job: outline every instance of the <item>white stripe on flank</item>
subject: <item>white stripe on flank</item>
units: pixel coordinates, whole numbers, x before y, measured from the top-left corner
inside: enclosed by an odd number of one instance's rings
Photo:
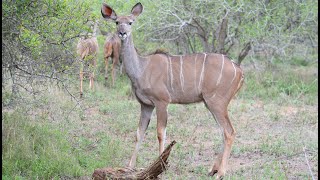
[[[183,93],[184,91],[184,83],[183,68],[183,64],[182,57],[180,54],[180,82]]]
[[[222,63],[220,74],[218,79],[216,85],[219,85],[220,82],[222,77],[222,73],[224,65],[224,55],[222,55],[223,60]]]
[[[201,91],[201,87],[200,87],[202,84],[204,71],[204,67],[206,59],[207,54],[205,53],[203,54],[205,55],[204,58],[202,68],[200,76],[199,85],[198,84],[199,93]]]
[[[216,93],[214,93],[212,97],[210,99],[215,97],[216,95]]]
[[[169,60],[170,70],[170,74],[171,84],[171,88],[174,93],[173,84],[173,78],[172,65],[171,57],[169,55]]]
[[[172,98],[170,92],[167,90],[169,97],[169,103],[173,102],[172,101]]]
[[[197,55],[199,54],[196,54],[196,56],[194,60],[195,62],[194,61],[195,66],[194,64],[195,74],[195,84],[196,94],[198,94],[198,89],[196,88],[197,86],[196,79],[197,81],[197,66],[196,68],[197,64]]]
[[[169,70],[169,64],[168,60],[166,60],[167,66],[167,83],[169,86],[170,81],[169,83],[169,75],[170,77]]]
[[[240,71],[241,75],[241,78],[238,84],[237,89],[239,89],[239,87],[244,78],[243,73],[244,72]]]
[[[164,130],[163,143],[163,147],[164,147],[166,140],[166,127]]]
[[[231,62],[233,66],[234,70],[234,76],[230,84],[232,84],[232,83],[234,80],[236,76],[236,69],[233,62]]]
[[[141,139],[140,135],[139,126],[137,129],[137,135],[136,133],[137,139],[137,140],[139,143]]]

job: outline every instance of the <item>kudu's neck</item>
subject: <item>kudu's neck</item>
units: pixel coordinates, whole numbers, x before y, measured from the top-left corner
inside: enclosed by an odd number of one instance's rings
[[[141,62],[142,57],[139,57],[137,52],[134,47],[133,40],[132,36],[131,35],[122,41],[121,50],[121,56],[123,60],[124,65],[126,72],[131,80],[131,81],[135,81],[139,79],[142,75],[144,67],[144,64],[142,60]]]

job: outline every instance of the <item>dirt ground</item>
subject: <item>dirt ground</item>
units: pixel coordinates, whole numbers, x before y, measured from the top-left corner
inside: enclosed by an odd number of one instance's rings
[[[315,179],[318,179],[318,155],[317,150],[318,136],[318,110],[316,106],[304,106],[282,105],[266,103],[262,101],[236,99],[232,100],[229,110],[231,120],[235,128],[237,133],[230,158],[226,179],[311,179],[311,172]],[[173,149],[169,158],[170,167],[168,171],[161,175],[161,179],[210,179],[207,174],[212,165],[214,159],[221,149],[222,139],[219,128],[212,116],[202,103],[190,105],[173,105],[168,109],[169,114],[167,130],[167,140],[166,145],[176,139],[177,145]],[[101,132],[105,133],[124,142],[128,153],[126,157],[122,157],[122,163],[124,167],[130,159],[130,154],[133,150],[135,137],[139,116],[139,105],[134,100],[130,100],[136,106],[133,111],[136,113],[128,121],[128,130],[114,125],[118,120],[116,113],[110,114],[100,112],[98,107],[91,107],[85,111],[86,118],[81,122],[83,126],[88,127],[81,134],[88,137],[94,138],[96,133]],[[147,167],[157,156],[158,148],[158,144],[156,136],[156,118],[154,113],[138,156],[137,168]],[[91,176],[79,178],[85,179]]]

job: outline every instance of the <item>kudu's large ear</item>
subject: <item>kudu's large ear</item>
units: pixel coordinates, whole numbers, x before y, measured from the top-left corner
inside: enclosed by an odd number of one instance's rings
[[[108,20],[109,19],[116,20],[117,18],[117,16],[115,12],[111,7],[104,3],[102,4],[101,13],[103,17],[104,18]]]
[[[141,3],[140,2],[138,3],[132,8],[131,13],[134,18],[138,17],[142,12],[143,11],[143,7]]]

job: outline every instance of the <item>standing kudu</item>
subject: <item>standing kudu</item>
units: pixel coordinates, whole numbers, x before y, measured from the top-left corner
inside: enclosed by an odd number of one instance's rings
[[[109,34],[106,38],[104,46],[104,51],[105,69],[105,80],[109,79],[108,78],[108,62],[109,56],[112,60],[112,85],[114,86],[115,79],[116,75],[115,66],[117,66],[120,62],[119,57],[120,59],[120,53],[121,41],[118,36],[117,34]],[[119,69],[122,71],[122,68]],[[121,66],[122,67],[122,64]]]
[[[220,178],[225,175],[227,163],[235,136],[235,131],[228,116],[227,107],[229,103],[242,85],[243,81],[243,72],[240,67],[225,56],[221,54],[207,53],[199,53],[188,55],[175,56],[162,53],[157,53],[143,57],[138,55],[134,47],[131,26],[136,19],[141,13],[143,9],[142,3],[138,3],[133,7],[130,16],[117,16],[114,10],[106,4],[102,5],[101,13],[104,18],[113,20],[117,26],[117,31],[118,35],[122,41],[121,48],[121,54],[126,72],[131,81],[133,90],[137,99],[141,105],[141,113],[138,130],[135,149],[129,163],[129,167],[134,167],[136,162],[137,153],[149,124],[152,112],[156,108],[157,124],[157,135],[159,143],[159,153],[163,152],[165,143],[167,119],[167,107],[169,103],[184,104],[200,102],[204,102],[222,129],[224,143],[223,150],[217,157],[209,174],[212,176],[217,173],[216,178]]]
[[[97,39],[96,34],[98,24],[96,21],[94,24],[92,37],[84,38],[80,38],[78,43],[77,46],[77,53],[80,57],[80,74],[79,72],[80,80],[80,97],[82,97],[83,93],[83,82],[84,68],[88,66],[89,66],[88,70],[90,83],[89,84],[89,88],[92,89],[94,88],[94,72],[96,65],[97,61],[96,63],[99,48]]]

